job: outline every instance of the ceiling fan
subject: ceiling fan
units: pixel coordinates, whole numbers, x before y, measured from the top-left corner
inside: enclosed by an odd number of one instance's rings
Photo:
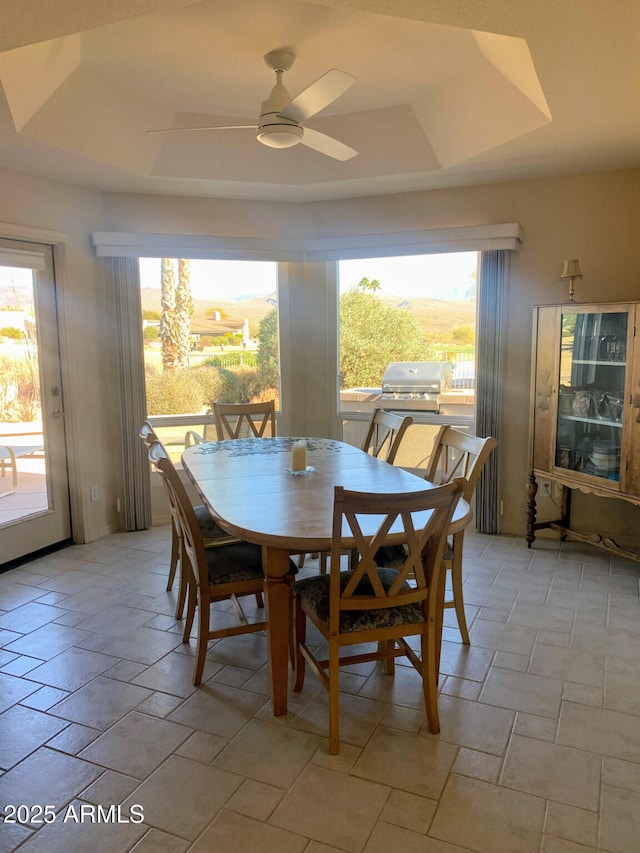
[[[355,83],[355,78],[344,72],[334,69],[330,70],[292,99],[282,81],[283,73],[290,69],[295,59],[295,52],[284,49],[267,53],[264,58],[267,65],[275,72],[277,80],[267,100],[262,102],[258,124],[249,125],[207,126],[153,129],[147,133],[168,133],[202,131],[255,129],[258,141],[271,148],[288,148],[301,143],[312,149],[338,160],[345,161],[357,155],[357,151],[338,140],[303,125],[305,121],[325,108],[347,91]]]

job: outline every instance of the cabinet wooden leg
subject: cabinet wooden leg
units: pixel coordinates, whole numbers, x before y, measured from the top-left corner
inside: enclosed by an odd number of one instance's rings
[[[538,489],[538,485],[533,470],[528,477],[527,490],[527,506],[526,510],[527,516],[527,529],[526,538],[529,549],[535,540],[536,504],[536,497]]]

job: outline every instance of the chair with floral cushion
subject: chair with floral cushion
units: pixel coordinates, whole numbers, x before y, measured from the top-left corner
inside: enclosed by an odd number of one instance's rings
[[[339,667],[383,659],[387,674],[393,674],[395,657],[406,656],[422,677],[424,698],[429,729],[433,734],[439,731],[437,700],[438,665],[440,652],[443,582],[443,553],[453,512],[464,488],[463,481],[455,481],[444,486],[409,493],[377,494],[348,491],[339,486],[335,488],[330,569],[328,574],[309,577],[294,583],[294,603],[295,691],[302,690],[307,662],[329,693],[329,750],[332,755],[339,753]],[[395,543],[407,546],[404,562],[392,568],[376,566],[375,556],[390,536]],[[306,639],[307,619],[311,620],[328,645],[328,657],[321,660]],[[344,655],[343,648],[367,643],[378,644],[374,651]],[[355,557],[347,572],[341,569],[341,554],[355,547]],[[420,637],[420,654],[404,639],[410,636]]]
[[[175,615],[176,620],[182,618],[187,595],[188,573],[182,571],[181,558],[182,547],[181,538],[181,530],[177,510],[173,502],[173,497],[167,486],[166,480],[162,478],[168,498],[170,512],[172,535],[171,555],[167,585],[167,592],[172,590],[178,566],[180,567]],[[203,539],[205,548],[219,544],[228,544],[242,541],[236,537],[229,534],[216,523],[205,506],[200,504],[192,506]],[[160,441],[150,422],[144,421],[140,429],[140,436],[148,447]],[[261,591],[257,596],[258,605],[263,607],[263,597]]]
[[[393,465],[401,444],[406,432],[413,422],[413,418],[408,415],[404,416],[386,411],[381,408],[374,408],[371,414],[363,441],[360,448],[368,453]],[[319,556],[319,570],[321,574],[326,574],[328,553],[322,551]]]
[[[493,437],[482,438],[444,424],[435,436],[434,445],[424,479],[437,484],[444,484],[455,478],[464,478],[464,500],[471,502],[479,478],[489,455],[497,445],[497,440]],[[445,554],[446,568],[451,572],[452,590],[452,598],[445,600],[445,608],[454,608],[463,643],[468,646],[470,642],[464,607],[463,592],[462,563],[464,529],[449,537]]]
[[[245,614],[239,601],[241,597],[249,595],[257,596],[262,593],[264,582],[261,547],[241,540],[226,542],[220,540],[206,548],[193,507],[176,469],[160,441],[154,441],[149,448],[149,459],[166,484],[176,510],[181,533],[181,571],[188,574],[187,593],[187,609],[183,642],[189,642],[196,610],[198,614],[197,639],[193,681],[197,687],[201,682],[209,640],[266,630],[268,626],[266,620],[250,621]],[[235,625],[217,625],[211,603],[230,599],[239,619]],[[290,560],[290,579],[297,572],[295,565]]]

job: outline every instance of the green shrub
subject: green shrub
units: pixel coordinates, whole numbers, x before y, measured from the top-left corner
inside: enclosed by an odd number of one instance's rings
[[[143,334],[143,340],[156,340],[159,336],[159,326],[150,326],[144,327]]]
[[[261,385],[257,368],[240,366],[229,368],[219,368],[218,370],[221,380],[221,387],[217,398],[218,402],[233,403],[250,403],[261,391]]]
[[[24,341],[25,337],[24,331],[19,329],[15,327],[4,327],[0,329],[0,337],[4,337],[10,339],[20,340]]]
[[[32,422],[40,416],[40,398],[39,377],[35,361],[29,357],[15,358],[0,357],[0,421],[7,423]]]
[[[204,365],[194,367],[189,370],[191,375],[203,390],[203,396],[200,407],[196,411],[200,411],[202,407],[208,406],[212,400],[218,400],[224,384],[219,371],[216,367]]]
[[[201,385],[191,370],[177,368],[161,371],[148,365],[145,370],[147,406],[148,415],[181,414],[198,413],[202,411],[205,394]]]

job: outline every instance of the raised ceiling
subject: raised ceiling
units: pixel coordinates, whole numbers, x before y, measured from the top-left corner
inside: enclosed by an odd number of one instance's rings
[[[135,0],[76,4],[75,0],[22,0],[19,14],[6,16],[0,38],[0,164],[103,189],[246,198],[309,200],[640,165],[640,101],[634,93],[640,70],[637,36],[640,19],[638,0],[604,4],[597,0],[500,0],[452,3],[447,0],[323,2],[300,0],[208,0],[201,2]],[[254,123],[276,79],[262,58],[269,50],[292,47],[297,59],[283,80],[292,97],[333,67],[350,73],[357,81],[345,94],[307,124],[354,147],[360,154],[344,163],[302,146],[278,151],[259,145],[252,130],[208,131],[159,135],[145,133],[150,128]]]

